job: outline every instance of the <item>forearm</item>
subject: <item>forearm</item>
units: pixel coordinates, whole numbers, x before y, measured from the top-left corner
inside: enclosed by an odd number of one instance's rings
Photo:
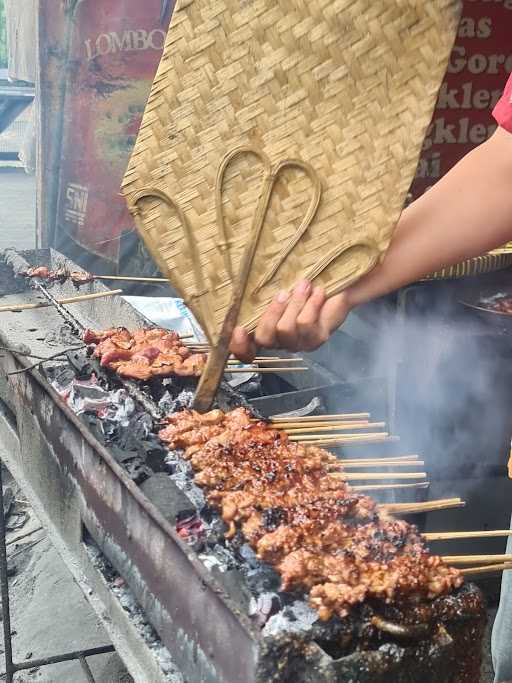
[[[465,157],[429,191],[413,203],[403,212],[384,260],[372,271],[346,290],[346,297],[351,307],[361,304],[419,279],[431,272],[460,262],[465,259],[479,255],[512,239],[512,135],[499,128],[492,138]]]

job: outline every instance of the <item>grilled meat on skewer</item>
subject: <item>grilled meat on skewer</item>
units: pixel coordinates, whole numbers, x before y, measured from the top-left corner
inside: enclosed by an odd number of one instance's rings
[[[56,281],[62,283],[69,279],[72,282],[77,285],[86,284],[95,280],[95,276],[90,273],[82,271],[69,271],[63,267],[55,270],[51,270],[45,266],[30,268],[25,272],[19,274],[27,278],[37,278],[44,279],[50,282]]]
[[[123,378],[146,381],[154,377],[168,377],[174,375],[185,377],[200,377],[206,363],[206,354],[192,353],[183,343],[177,333],[162,329],[143,329],[131,332],[124,328],[114,328],[100,332],[89,330],[84,331],[83,339],[86,343],[96,345],[92,356],[99,359],[101,365],[114,371]]]
[[[263,422],[255,422],[244,408],[240,408],[227,413],[217,410],[202,415],[190,409],[169,416],[158,436],[172,448],[181,448],[195,471],[195,482],[205,489],[208,502],[219,510],[228,528],[226,535],[229,539],[239,532],[255,550],[259,558],[274,566],[281,576],[283,590],[308,590],[311,605],[318,610],[320,618],[327,619],[334,615],[345,616],[352,606],[369,598],[389,601],[410,597],[432,598],[461,585],[463,579],[459,571],[445,565],[439,557],[430,555],[415,527],[379,511],[371,498],[358,494],[342,479],[328,476],[333,468],[342,469],[340,462],[325,450],[290,442],[284,433]]]
[[[69,271],[63,267],[55,270],[51,270],[45,266],[41,267],[34,267],[21,274],[25,277],[30,278],[37,278],[44,279],[50,282],[56,281],[62,283],[69,279],[72,282],[77,285],[84,284],[94,281],[94,275],[84,271]]]

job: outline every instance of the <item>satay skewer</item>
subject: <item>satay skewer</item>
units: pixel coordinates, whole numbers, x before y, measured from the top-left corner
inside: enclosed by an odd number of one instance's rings
[[[417,503],[395,503],[387,504],[387,503],[380,505],[380,509],[392,513],[397,513],[404,514],[425,512],[448,509],[455,508],[465,507],[465,502],[459,498],[449,498]]]
[[[46,269],[46,275],[43,274],[39,275],[29,273],[33,270],[44,270],[41,268],[34,267],[27,272],[22,274],[28,279],[35,278],[39,280],[62,281],[70,280],[78,285],[85,284],[96,280],[136,282],[163,283],[169,284],[169,280],[165,278],[146,276],[105,275],[97,275],[92,273],[81,271],[67,271],[67,269],[60,269],[54,270]],[[79,278],[85,278],[83,281]]]
[[[232,360],[228,360],[227,365],[235,367],[241,366],[242,367],[247,367],[247,365],[261,364],[270,365],[278,363],[295,363],[304,362],[303,358],[278,357],[276,358],[267,359],[265,358],[255,358],[251,364],[243,364],[238,361]]]
[[[492,555],[448,555],[442,556],[443,561],[450,564],[463,565],[474,563],[489,564],[501,563],[499,562],[508,563],[512,562],[512,554],[496,554]]]
[[[512,561],[507,563],[501,563],[490,565],[479,566],[461,569],[460,572],[464,575],[475,575],[482,574],[495,573],[504,571],[512,569]]]
[[[406,455],[404,456],[387,456],[368,458],[337,458],[334,456],[337,460],[343,464],[358,464],[356,463],[366,464],[370,463],[381,464],[391,463],[392,464],[406,461],[415,462],[419,461],[419,455]]]
[[[419,466],[424,466],[426,462],[417,460],[409,461],[376,461],[364,463],[357,463],[356,461],[347,463],[340,459],[339,464],[344,468],[355,468],[359,467],[363,469],[369,468],[380,467],[401,467],[410,466],[414,467]]]
[[[352,486],[352,490],[359,492],[371,491],[375,492],[382,491],[398,489],[426,489],[431,485],[428,481],[426,482],[422,482],[402,484],[378,484],[362,485]]]
[[[312,432],[320,433],[327,432],[333,432],[354,429],[375,429],[384,428],[387,424],[384,422],[347,422],[335,423],[331,425],[311,426],[310,425],[301,427],[282,427],[278,424],[273,426],[276,428],[282,429],[289,434],[309,434]]]
[[[364,473],[344,472],[342,473],[334,473],[327,475],[331,477],[348,481],[377,481],[389,479],[394,480],[398,480],[415,479],[419,480],[428,478],[426,472],[387,472],[379,473],[375,472],[369,473]]]
[[[469,531],[447,532],[427,532],[422,534],[422,537],[429,541],[442,541],[447,540],[470,539],[506,537],[512,536],[512,530],[486,530],[484,531]]]
[[[348,445],[356,443],[371,443],[378,442],[395,441],[397,437],[392,437],[386,432],[379,432],[375,433],[351,434],[340,435],[339,437],[326,437],[322,438],[317,435],[313,435],[309,438],[302,435],[292,435],[288,437],[291,442],[299,442],[305,445],[328,446],[333,446]]]
[[[111,290],[104,292],[100,292],[66,298],[57,300],[57,304],[69,304],[96,299],[109,297],[121,294],[123,290],[119,289],[115,290]],[[18,305],[12,304],[0,306],[0,312],[5,312],[10,311],[14,312],[26,310],[31,310],[50,307],[54,304],[45,301],[44,302],[20,304]]]
[[[94,280],[117,281],[137,282],[160,283],[165,284],[169,284],[169,280],[165,278],[153,277],[134,276],[112,275],[95,275],[91,274]]]
[[[384,425],[386,423],[372,423],[366,420],[359,420],[351,421],[347,420],[337,421],[338,422],[333,421],[302,423],[298,422],[282,423],[265,423],[276,429],[282,429],[287,431],[291,431],[297,429],[303,430],[305,434],[308,431],[315,431],[319,428],[327,427],[333,430],[337,428],[346,428],[347,426],[360,427],[366,427],[373,424]]]
[[[228,374],[233,374],[238,373],[247,374],[254,373],[256,374],[292,372],[301,372],[309,370],[307,367],[274,367],[264,368],[255,366],[247,367],[230,367],[225,367],[224,372]]]
[[[370,413],[342,413],[338,414],[332,414],[309,416],[296,416],[294,417],[278,416],[269,417],[269,421],[273,423],[300,422],[323,421],[321,422],[336,420],[334,421],[351,420],[368,420],[370,417]]]

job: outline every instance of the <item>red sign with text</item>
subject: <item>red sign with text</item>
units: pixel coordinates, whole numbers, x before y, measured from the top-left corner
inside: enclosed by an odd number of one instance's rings
[[[441,88],[433,118],[425,139],[421,158],[411,190],[412,196],[416,198],[432,185],[469,151],[486,140],[496,127],[492,114],[492,109],[500,97],[512,68],[512,0],[465,0],[457,37],[451,56],[444,81]]]
[[[100,2],[78,2],[72,24],[72,34],[68,68],[57,218],[58,244],[70,238],[84,251],[116,264],[119,252],[119,235],[124,231],[133,229],[133,221],[120,194],[120,186],[139,127],[147,98],[162,53],[170,17],[170,3],[159,0],[104,0]]]

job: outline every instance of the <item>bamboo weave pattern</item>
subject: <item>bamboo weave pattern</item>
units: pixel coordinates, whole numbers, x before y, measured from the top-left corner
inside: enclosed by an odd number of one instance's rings
[[[138,229],[158,265],[196,314],[211,342],[216,343],[234,294],[241,297],[238,321],[252,329],[263,309],[277,291],[291,287],[300,277],[310,276],[332,295],[369,270],[385,252],[410,185],[458,24],[458,0],[241,0],[187,0],[176,5],[161,62],[148,101],[139,135],[123,184],[123,192],[136,219]],[[239,277],[244,265],[248,266],[247,278]]]

